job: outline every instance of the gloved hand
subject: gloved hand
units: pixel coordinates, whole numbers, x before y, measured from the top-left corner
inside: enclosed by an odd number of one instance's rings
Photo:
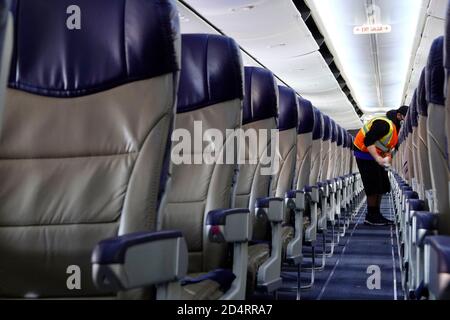
[[[380,156],[375,159],[379,165],[385,168],[387,168],[391,166],[391,157],[387,156],[388,157],[382,157]]]

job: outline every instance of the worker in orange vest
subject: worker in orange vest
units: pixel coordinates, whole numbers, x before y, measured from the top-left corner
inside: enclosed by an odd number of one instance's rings
[[[392,152],[398,144],[398,135],[402,122],[406,116],[408,110],[408,106],[403,106],[398,109],[387,112],[385,116],[376,117],[367,122],[360,130],[356,136],[354,142],[354,154],[361,176],[367,198],[367,211],[365,220],[365,224],[374,225],[388,225],[393,223],[384,217],[380,210],[381,199],[383,194],[390,192],[390,184],[386,168],[390,167],[392,160]]]

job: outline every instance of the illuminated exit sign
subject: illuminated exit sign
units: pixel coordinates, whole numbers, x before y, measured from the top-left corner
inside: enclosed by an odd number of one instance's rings
[[[376,25],[366,25],[358,26],[354,27],[353,32],[355,34],[370,34],[387,33],[391,32],[392,29],[390,25],[374,24]]]

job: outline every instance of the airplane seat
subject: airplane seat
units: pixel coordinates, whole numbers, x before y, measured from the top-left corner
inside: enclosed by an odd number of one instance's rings
[[[319,205],[320,209],[320,218],[318,221],[318,231],[322,232],[324,237],[327,227],[327,218],[329,215],[329,208],[328,198],[330,190],[330,182],[328,179],[327,173],[331,154],[331,146],[330,141],[331,137],[330,118],[326,115],[322,113],[323,123],[323,127],[322,144],[320,176],[319,180],[324,189],[324,192],[321,192],[321,200]]]
[[[340,236],[344,236],[346,232],[347,224],[347,220],[345,208],[344,204],[343,187],[342,171],[343,153],[343,147],[342,149],[343,141],[343,130],[336,122],[336,159],[334,175],[334,180],[336,184],[336,213],[338,217],[338,225],[340,226],[341,217],[343,218],[342,229]]]
[[[310,180],[312,149],[314,119],[314,110],[310,101],[309,101],[300,97],[298,99],[299,102],[297,136],[297,155],[296,172],[294,180],[295,190],[303,190],[310,182]]]
[[[287,208],[291,214],[291,222],[294,226],[294,237],[288,245],[286,249],[286,264],[297,266],[297,286],[294,288],[297,294],[297,300],[300,300],[301,282],[301,267],[303,259],[303,249],[304,233],[305,229],[309,227],[311,222],[310,217],[305,216],[305,212],[307,208],[306,201],[305,191],[308,187],[311,167],[311,156],[313,136],[314,118],[314,108],[309,100],[298,97],[298,112],[297,135],[297,152],[296,157],[295,172],[293,184],[293,189],[286,193],[286,204]]]
[[[446,100],[445,106],[446,112],[445,118],[446,120],[446,135],[447,139],[450,139],[450,100],[448,99],[450,96],[450,83],[449,79],[450,75],[450,1],[447,1],[447,6],[445,26],[444,39],[444,70],[445,74],[444,93]],[[450,169],[450,156],[449,158],[450,151],[447,143],[447,156],[448,166]]]
[[[401,155],[402,160],[401,169],[402,175],[405,181],[409,184],[411,184],[410,177],[409,166],[410,168],[409,159],[409,155],[408,142],[409,132],[408,125],[409,125],[408,121],[408,117],[406,114],[404,122],[403,138],[402,151],[402,157]]]
[[[309,177],[310,177],[309,181],[309,185],[316,185],[320,181],[321,171],[320,173],[321,163],[322,144],[323,128],[323,118],[321,113],[316,107],[312,107],[314,108],[314,120],[313,135],[313,139],[311,157],[311,169]]]
[[[313,106],[314,120],[312,131],[311,162],[311,169],[309,175],[309,181],[308,185],[304,187],[307,202],[305,214],[307,223],[304,233],[304,243],[311,247],[311,266],[305,269],[310,270],[310,283],[302,287],[302,289],[308,289],[313,286],[315,279],[315,246],[317,238],[317,234],[318,220],[320,216],[319,210],[320,196],[320,189],[323,190],[325,185],[320,182],[320,175],[322,146],[322,142],[324,131],[324,120],[322,113],[317,108]]]
[[[236,132],[241,128],[243,92],[243,70],[241,54],[237,44],[233,39],[223,36],[208,34],[182,34],[182,59],[175,128],[172,138],[173,144],[171,153],[172,165],[171,183],[165,194],[158,216],[158,227],[163,230],[172,229],[181,231],[186,239],[188,251],[188,276],[179,283],[172,284],[159,294],[161,299],[201,300],[212,299],[245,299],[247,259],[247,243],[251,229],[247,207],[240,209],[234,206],[235,177],[238,170],[237,154],[240,140],[236,138]]]
[[[298,100],[295,91],[285,86],[278,86],[279,94],[279,112],[278,119],[279,141],[279,160],[277,174],[272,177],[271,186],[271,194],[276,197],[284,197],[286,192],[292,189],[295,171],[294,170],[297,151],[297,136],[298,114]]]
[[[422,180],[420,174],[419,164],[418,149],[418,140],[419,142],[418,133],[418,122],[417,99],[417,88],[413,95],[413,97],[410,106],[411,114],[412,136],[412,149],[414,166],[415,188],[415,192],[420,192],[422,184]]]
[[[9,10],[10,9],[11,1],[9,0],[0,0],[0,129],[1,129],[4,106],[5,91],[7,86],[7,80],[9,73],[10,64],[12,52],[13,41],[12,37],[13,31],[13,20],[12,15]]]
[[[279,157],[278,168],[277,173],[272,176],[271,187],[271,196],[285,198],[286,193],[293,189],[297,151],[297,137],[298,115],[298,100],[295,91],[285,86],[278,86],[279,94],[278,140],[278,148],[277,157]],[[292,219],[286,213],[282,229],[282,259],[286,261],[288,246],[295,234],[294,225],[290,223]]]
[[[325,181],[329,179],[329,171],[328,173],[331,154],[330,150],[331,146],[331,142],[330,141],[331,137],[330,124],[330,119],[327,115],[323,115],[324,121],[324,131],[322,141],[322,151],[323,151],[321,155],[322,159],[321,178],[322,181]]]
[[[448,212],[446,212],[447,218],[442,219],[441,211],[439,214],[439,231],[445,234],[445,236],[435,236],[426,238],[426,248],[428,265],[427,265],[429,276],[426,282],[428,283],[430,296],[435,299],[450,299],[450,250],[449,223]],[[450,159],[448,155],[448,142],[450,135],[450,114],[449,101],[450,85],[449,78],[450,60],[449,56],[450,48],[450,1],[448,1],[446,19],[446,24],[444,37],[443,50],[444,51],[443,62],[445,70],[444,78],[445,110],[447,148],[446,152],[447,158],[447,171],[450,165]],[[437,65],[435,72],[437,78],[443,74]],[[432,103],[443,102],[442,97],[436,101]],[[438,209],[443,207],[443,203],[438,203]],[[432,176],[434,168],[431,162],[432,172]],[[436,64],[439,64],[439,59],[436,59]],[[438,92],[438,85],[436,85],[436,92]],[[435,182],[433,180],[433,189]],[[449,197],[447,193],[447,199]],[[448,179],[447,184],[450,179]]]
[[[418,132],[417,142],[418,146],[417,148],[419,169],[419,174],[421,178],[421,188],[419,189],[420,199],[426,200],[426,195],[432,188],[428,152],[427,129],[428,105],[426,101],[425,78],[425,69],[423,69],[420,78],[418,85],[417,92],[417,102],[418,124],[417,128]]]
[[[329,221],[334,221],[334,215],[336,203],[336,186],[335,175],[337,171],[337,162],[338,151],[337,153],[338,128],[336,122],[330,118],[330,142],[328,155],[325,160],[326,162],[325,166],[328,167],[326,176],[322,178],[323,182],[327,184],[328,191],[324,195],[321,208],[324,217],[326,216]],[[327,220],[325,219],[322,225],[319,218],[319,228],[326,229]]]
[[[450,234],[450,217],[448,189],[448,170],[446,154],[445,107],[444,87],[445,81],[445,76],[443,56],[444,48],[444,37],[438,37],[433,42],[430,51],[425,73],[426,93],[426,99],[428,103],[428,121],[427,125],[428,135],[428,144],[432,186],[433,190],[431,211],[427,216],[432,216],[437,212],[439,221],[437,227],[438,234],[445,236],[431,237],[425,238],[424,257],[424,270],[425,268],[424,281],[425,285],[429,290],[430,298],[441,298],[449,294],[449,274],[440,268],[441,262],[446,260],[438,259],[439,256],[445,257],[449,257],[449,252],[446,240]]]
[[[180,35],[178,15],[174,2],[104,1],[88,2],[67,6],[67,2],[55,0],[38,1],[30,0],[13,2],[12,11],[15,23],[13,54],[5,97],[5,108],[0,143],[0,198],[0,251],[2,258],[0,262],[0,296],[18,298],[116,297],[116,290],[98,288],[92,278],[91,253],[100,240],[121,235],[124,242],[134,238],[137,232],[156,231],[156,215],[161,176],[166,147],[170,140],[178,84]],[[103,254],[95,262],[101,263],[113,257]],[[129,293],[134,297],[148,296],[146,291]],[[167,233],[163,236],[169,241],[179,236]],[[65,12],[72,12],[70,20]],[[154,235],[151,241],[159,241]]]
[[[335,121],[331,119],[331,154],[332,154],[331,158],[333,162],[331,165],[329,177],[333,179],[336,177],[337,169],[337,155],[338,157],[337,150],[337,125]]]
[[[428,105],[428,121],[427,125],[429,157],[430,162],[431,178],[433,189],[432,201],[434,204],[432,210],[441,214],[443,219],[450,218],[449,209],[448,182],[449,172],[447,164],[446,145],[445,118],[445,98],[443,94],[444,77],[443,58],[443,37],[439,37],[433,41],[425,73],[426,93],[426,98]],[[448,226],[446,231],[450,233],[450,221],[448,221]],[[439,224],[443,226],[446,224]]]
[[[316,270],[321,271],[325,266],[325,258],[332,255],[333,251],[327,252],[326,248],[328,243],[333,248],[335,242],[329,243],[326,241],[327,225],[327,221],[334,221],[334,193],[335,185],[334,181],[330,180],[328,171],[330,162],[335,160],[332,156],[331,141],[331,118],[322,113],[323,123],[322,148],[321,157],[321,170],[320,168],[321,175],[319,180],[320,192],[319,191],[320,199],[319,203],[317,230],[322,236],[322,251],[321,255],[322,259],[322,263]]]
[[[406,149],[408,161],[407,163],[409,176],[409,183],[415,192],[416,184],[415,167],[413,147],[413,130],[412,119],[413,117],[412,112],[412,108],[411,106],[408,110],[405,121],[406,123],[406,128],[408,131],[407,141],[406,145]]]
[[[273,292],[281,286],[281,225],[284,220],[284,198],[270,197],[270,183],[276,168],[274,161],[277,147],[271,133],[276,132],[279,100],[278,90],[273,73],[266,69],[255,67],[245,67],[245,91],[243,109],[243,129],[246,135],[254,135],[257,142],[250,142],[250,139],[245,138],[245,152],[240,152],[240,160],[241,164],[237,181],[235,201],[235,206],[249,208],[251,215],[253,230],[252,240],[249,246],[248,263],[247,296],[249,296],[258,289],[268,292]]]

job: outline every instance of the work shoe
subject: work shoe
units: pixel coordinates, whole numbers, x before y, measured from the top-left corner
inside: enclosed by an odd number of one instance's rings
[[[380,214],[378,215],[366,215],[366,217],[364,223],[364,224],[376,226],[385,226],[393,224],[393,222],[385,218]]]

